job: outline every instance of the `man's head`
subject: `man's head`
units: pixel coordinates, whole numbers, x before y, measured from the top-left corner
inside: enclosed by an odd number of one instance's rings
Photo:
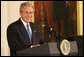
[[[34,12],[34,8],[30,3],[26,2],[24,3],[22,3],[20,7],[20,14],[22,19],[27,23],[29,23],[31,20],[33,16]]]

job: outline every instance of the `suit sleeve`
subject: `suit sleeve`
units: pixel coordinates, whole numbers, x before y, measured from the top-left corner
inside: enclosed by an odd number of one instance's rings
[[[14,29],[14,27],[10,26],[7,28],[7,38],[10,49],[10,54],[12,55],[16,55],[16,42],[17,34]]]

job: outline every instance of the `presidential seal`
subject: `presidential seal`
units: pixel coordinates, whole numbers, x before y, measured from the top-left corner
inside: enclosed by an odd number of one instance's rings
[[[71,49],[70,43],[67,39],[63,39],[60,44],[60,50],[63,55],[68,55],[70,53],[70,49]]]

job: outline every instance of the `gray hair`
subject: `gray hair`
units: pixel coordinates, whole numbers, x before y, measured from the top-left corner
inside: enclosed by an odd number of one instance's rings
[[[26,6],[31,7],[34,9],[35,12],[35,10],[32,4],[28,3],[29,2],[25,2],[21,4],[20,7],[20,12],[22,12],[24,7]]]

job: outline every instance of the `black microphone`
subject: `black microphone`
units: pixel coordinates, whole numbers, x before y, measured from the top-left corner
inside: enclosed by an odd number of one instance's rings
[[[49,33],[50,32],[50,28],[46,25],[43,24],[42,26],[45,30],[45,31]]]
[[[63,38],[64,37],[62,33],[60,33],[56,32],[53,28],[50,28],[50,34],[57,38]]]
[[[60,39],[58,38],[63,38],[64,37],[62,33],[59,33],[54,30],[54,29],[49,27],[45,25],[42,26],[46,29],[46,33],[47,31],[51,36],[52,34],[55,38]]]

